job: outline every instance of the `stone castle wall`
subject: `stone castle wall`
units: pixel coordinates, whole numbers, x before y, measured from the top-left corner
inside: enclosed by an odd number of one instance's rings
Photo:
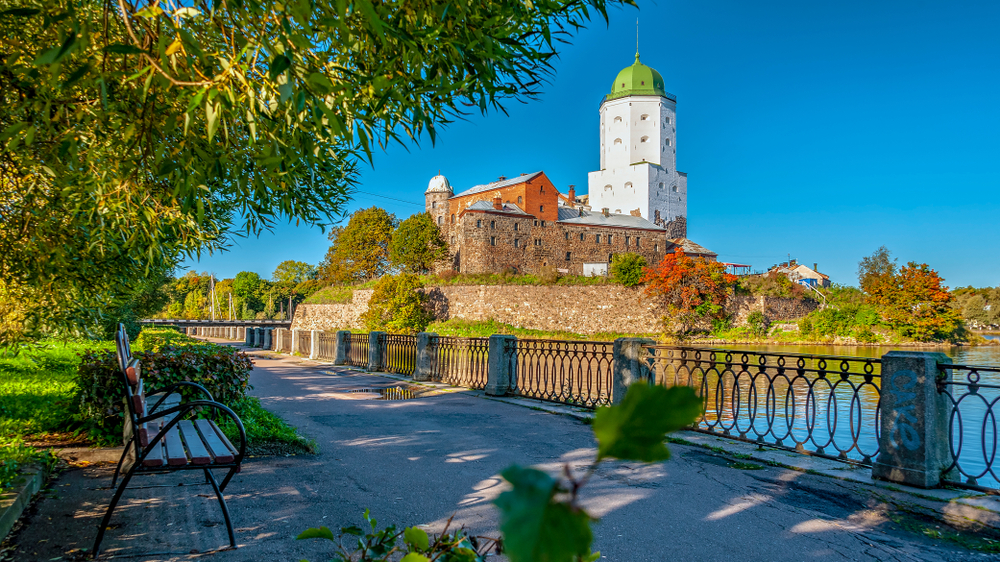
[[[540,286],[491,285],[487,286],[456,286],[430,287],[426,289],[436,320],[456,318],[475,321],[492,320],[524,328],[548,331],[565,331],[583,334],[608,333],[655,333],[661,330],[659,319],[661,315],[654,304],[644,297],[642,288],[628,288],[614,285],[580,286]],[[365,329],[359,318],[365,311],[373,290],[355,290],[351,302],[342,304],[303,304],[296,307],[292,328],[310,330]],[[727,309],[734,317],[734,324],[742,324],[753,310],[762,310],[771,322],[791,320],[803,316],[817,307],[812,301],[796,301],[781,298],[739,296],[730,300]]]

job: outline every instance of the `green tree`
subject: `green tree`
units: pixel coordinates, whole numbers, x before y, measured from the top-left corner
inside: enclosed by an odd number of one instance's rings
[[[427,296],[420,290],[424,286],[415,274],[402,273],[394,276],[384,276],[377,283],[368,304],[368,310],[360,316],[362,321],[370,331],[383,330],[395,333],[416,333],[424,330],[433,318],[426,306]]]
[[[0,309],[8,310],[23,328],[0,331],[0,343],[8,343],[42,327],[97,319],[112,295],[127,295],[137,278],[175,263],[178,258],[224,247],[234,232],[257,234],[284,218],[322,226],[339,217],[356,181],[358,160],[371,158],[373,148],[437,135],[438,128],[470,108],[484,112],[535,96],[550,73],[559,43],[593,16],[628,0],[525,2],[510,0],[417,1],[344,3],[327,0],[289,4],[271,0],[187,5],[172,2],[3,0],[0,11],[0,195]]]
[[[247,313],[251,313],[251,319],[256,312],[263,309],[261,290],[265,283],[258,274],[253,272],[242,271],[237,274],[233,281],[232,286],[233,293],[239,298],[241,306],[245,308],[244,318]]]
[[[301,261],[285,260],[277,266],[272,275],[272,281],[276,283],[287,283],[298,284],[313,278],[316,274],[317,268],[307,263]]]
[[[646,259],[641,255],[633,253],[625,253],[623,254],[616,254],[611,264],[611,274],[613,279],[617,282],[627,287],[635,286],[642,283],[647,263]]]
[[[372,280],[385,274],[389,268],[389,246],[393,231],[397,224],[395,216],[378,207],[359,210],[352,214],[347,226],[332,229],[329,236],[332,243],[320,268],[322,279],[332,282],[355,282]]]
[[[407,272],[420,274],[427,273],[433,269],[434,265],[447,257],[447,245],[441,234],[440,230],[427,212],[415,214],[401,222],[393,233],[389,246],[389,258],[392,263]]]

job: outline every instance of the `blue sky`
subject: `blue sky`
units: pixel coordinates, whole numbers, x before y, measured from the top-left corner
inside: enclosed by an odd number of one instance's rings
[[[366,167],[350,210],[378,205],[403,218],[423,210],[423,190],[440,169],[457,191],[504,176],[543,170],[563,193],[573,183],[585,194],[588,172],[599,168],[598,106],[619,70],[634,61],[636,17],[640,20],[641,61],[662,73],[668,91],[678,96],[677,139],[678,169],[688,173],[688,237],[718,253],[720,260],[750,264],[761,270],[790,256],[830,274],[835,283],[856,284],[856,262],[884,244],[903,262],[925,262],[941,273],[949,286],[1000,286],[1000,102],[1000,2],[862,1],[837,2],[692,0],[653,3],[640,1],[640,9],[612,10],[610,26],[599,20],[575,37],[555,65],[557,73],[538,101],[509,106],[508,113],[474,117],[447,127],[438,141],[376,154],[373,167]],[[255,239],[237,239],[231,250],[184,263],[186,267],[228,278],[245,269],[269,278],[276,265],[287,258],[318,264],[330,243],[319,229],[285,225]]]

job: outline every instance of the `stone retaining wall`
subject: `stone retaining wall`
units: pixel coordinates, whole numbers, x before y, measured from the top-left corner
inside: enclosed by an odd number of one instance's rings
[[[610,285],[588,286],[541,286],[488,285],[430,287],[426,289],[437,321],[458,318],[473,321],[496,321],[524,328],[548,331],[565,331],[583,334],[608,333],[655,333],[660,331],[660,314],[649,300],[643,297],[643,289]],[[351,302],[342,304],[303,304],[296,307],[292,328],[313,330],[364,329],[359,317],[365,311],[373,289],[355,290]],[[796,319],[816,309],[815,302],[767,297],[738,296],[731,299],[727,308],[737,324],[742,324],[753,310],[762,310],[771,322]]]

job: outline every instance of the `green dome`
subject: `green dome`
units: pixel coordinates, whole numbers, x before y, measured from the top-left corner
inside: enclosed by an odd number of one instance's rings
[[[655,70],[641,63],[637,52],[634,64],[623,69],[618,75],[613,84],[611,93],[607,96],[608,100],[634,95],[652,95],[669,97],[665,90],[662,76]]]

